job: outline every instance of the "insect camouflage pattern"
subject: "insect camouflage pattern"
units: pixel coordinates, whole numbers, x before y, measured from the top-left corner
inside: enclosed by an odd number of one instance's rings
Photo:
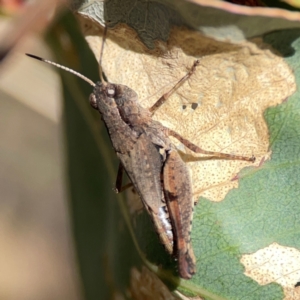
[[[77,75],[92,85],[94,89],[90,97],[90,103],[93,108],[99,111],[105,124],[115,151],[121,162],[117,178],[117,190],[121,192],[122,173],[124,168],[141,199],[153,222],[161,241],[169,253],[177,258],[179,276],[185,279],[189,279],[196,273],[196,263],[190,239],[193,210],[192,184],[188,169],[170,140],[169,136],[175,137],[187,147],[196,153],[214,155],[219,158],[254,161],[254,157],[246,157],[208,151],[202,149],[182,137],[177,133],[165,127],[160,123],[152,119],[153,114],[181,84],[191,76],[200,62],[196,60],[191,69],[169,92],[165,94],[149,109],[145,109],[139,104],[136,92],[125,85],[111,83],[104,81],[101,73],[101,81],[95,84],[91,80],[76,72],[60,65],[33,55],[26,54],[31,57],[51,64]],[[103,42],[101,54],[103,53]]]

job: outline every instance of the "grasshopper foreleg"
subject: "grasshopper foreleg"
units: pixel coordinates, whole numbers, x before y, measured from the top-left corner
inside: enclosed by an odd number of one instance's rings
[[[129,183],[123,186],[122,185],[123,180],[124,168],[122,164],[120,162],[119,164],[118,171],[116,180],[115,189],[114,189],[116,193],[120,193],[127,189],[128,188],[132,187],[134,185],[131,183]]]

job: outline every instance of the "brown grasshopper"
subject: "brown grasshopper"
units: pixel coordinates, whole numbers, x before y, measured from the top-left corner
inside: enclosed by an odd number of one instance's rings
[[[124,169],[140,197],[152,219],[160,239],[167,251],[178,259],[178,269],[180,277],[188,280],[196,273],[196,263],[190,239],[193,210],[192,189],[192,183],[188,169],[168,137],[173,136],[188,148],[197,153],[212,155],[217,158],[250,161],[254,161],[255,157],[246,157],[204,150],[182,137],[174,131],[165,127],[160,123],[152,119],[153,114],[169,97],[178,87],[192,75],[199,64],[199,60],[195,61],[190,71],[182,78],[175,85],[171,90],[159,98],[151,108],[145,109],[139,104],[137,95],[135,91],[124,85],[107,82],[103,79],[102,73],[100,73],[101,81],[96,83],[75,71],[34,55],[26,54],[29,56],[68,71],[88,82],[94,89],[90,97],[90,103],[93,108],[99,111],[105,124],[112,143],[116,153],[121,162],[116,181],[116,188],[118,192],[122,191],[122,175]],[[104,43],[103,39],[101,54],[102,57]],[[99,63],[101,65],[101,56]]]

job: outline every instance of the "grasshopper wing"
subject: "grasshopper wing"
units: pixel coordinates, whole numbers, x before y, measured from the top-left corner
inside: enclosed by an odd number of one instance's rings
[[[135,145],[128,154],[117,153],[122,163],[125,170],[142,200],[146,209],[150,215],[155,226],[160,239],[167,251],[171,254],[173,253],[173,236],[172,227],[169,221],[169,216],[164,197],[161,174],[162,175],[163,159],[158,149],[144,133],[138,139]]]

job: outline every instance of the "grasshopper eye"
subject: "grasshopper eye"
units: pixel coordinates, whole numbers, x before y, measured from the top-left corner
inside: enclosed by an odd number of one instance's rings
[[[98,109],[96,98],[94,93],[91,93],[89,97],[89,101],[91,106],[95,109]]]
[[[115,89],[110,87],[110,88],[107,89],[107,94],[109,97],[113,97],[115,94]]]

